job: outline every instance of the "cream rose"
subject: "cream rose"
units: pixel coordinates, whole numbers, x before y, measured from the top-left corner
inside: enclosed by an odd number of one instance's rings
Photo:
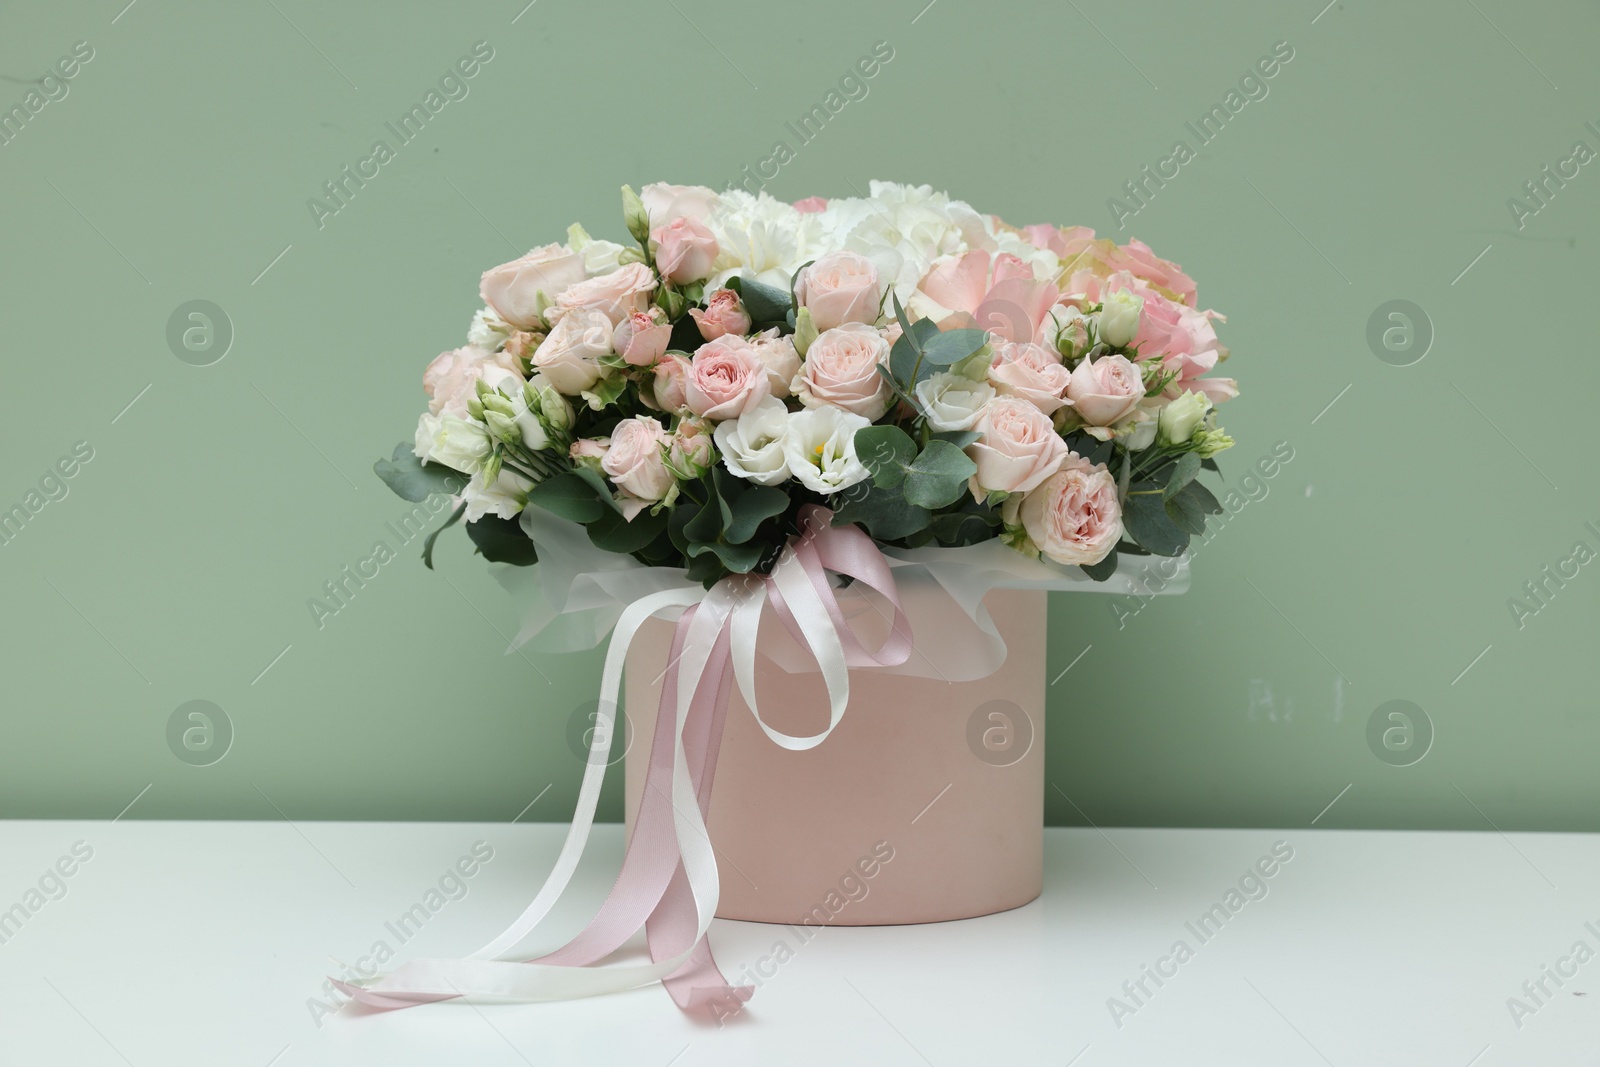
[[[995,345],[995,357],[988,370],[988,379],[1001,394],[1026,399],[1048,415],[1065,405],[1064,397],[1072,374],[1062,362],[1058,353],[1032,342],[1016,343],[1001,341]]]
[[[832,494],[867,479],[870,473],[857,456],[854,441],[855,432],[870,424],[870,420],[837,407],[827,406],[803,410],[790,415],[784,441],[784,452],[789,473],[808,488],[823,494]]]
[[[876,327],[860,322],[849,322],[844,325],[825,330],[810,344],[799,373],[793,381],[792,390],[807,408],[835,406],[872,421],[882,416],[889,407],[893,390],[877,369],[887,361],[891,347]]]
[[[922,406],[929,426],[936,431],[970,431],[985,407],[996,395],[994,388],[986,383],[948,372],[937,372],[916,385],[915,394]]]
[[[677,185],[665,183],[651,183],[643,186],[638,195],[649,219],[649,226],[652,230],[666,225],[677,218],[688,218],[700,223],[708,216],[719,201],[718,194],[708,187]]]
[[[612,431],[609,447],[600,463],[601,470],[626,494],[642,506],[630,509],[626,506],[632,501],[624,501],[624,514],[630,521],[644,505],[661,500],[675,484],[675,478],[666,463],[666,452],[670,439],[661,423],[652,417],[640,416],[621,420]]]
[[[989,402],[973,428],[983,436],[966,448],[967,453],[978,467],[971,480],[974,497],[980,499],[988,492],[1018,493],[1033,489],[1056,472],[1069,452],[1065,442],[1055,430],[1049,417],[1028,401],[1020,398],[1001,396]]]
[[[716,445],[729,472],[738,477],[763,485],[777,485],[789,478],[788,463],[784,448],[790,415],[782,401],[769,396],[762,399],[754,408],[735,419],[719,423],[713,433]]]
[[[612,272],[569,285],[556,297],[555,306],[550,312],[551,321],[558,321],[576,310],[596,310],[604,313],[614,326],[634,312],[643,312],[649,307],[649,295],[656,287],[655,277],[650,268],[641,263],[630,263]]]
[[[735,418],[752,408],[771,392],[765,365],[749,341],[732,335],[727,335],[700,347],[692,358],[684,386],[686,404],[696,415],[716,420]]]
[[[1015,506],[1010,498],[1002,510],[1008,524],[1020,524],[1038,550],[1052,561],[1069,565],[1090,565],[1101,562],[1115,547],[1123,533],[1115,479],[1106,469],[1070,452],[1059,471],[1020,499]]]
[[[1093,432],[1112,426],[1132,414],[1144,397],[1145,387],[1140,370],[1122,355],[1103,355],[1097,360],[1083,359],[1072,373],[1067,389],[1067,395],[1080,419],[1093,435],[1105,441],[1111,435]]]
[[[809,309],[817,329],[824,332],[849,322],[873,323],[877,321],[882,295],[877,269],[870,260],[853,252],[834,252],[822,256],[800,272],[795,284],[796,305]]]
[[[505,322],[523,329],[542,328],[541,316],[560,292],[584,278],[583,257],[560,244],[549,244],[532,250],[520,258],[493,268],[483,274],[480,283],[480,294],[485,303]]]
[[[592,387],[602,375],[598,360],[612,352],[613,323],[603,312],[596,310],[577,310],[564,316],[535,351],[531,360],[533,366],[553,388],[564,395],[578,395]]]

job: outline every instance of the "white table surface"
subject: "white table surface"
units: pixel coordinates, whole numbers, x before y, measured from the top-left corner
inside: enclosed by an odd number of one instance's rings
[[[0,822],[0,910],[17,902],[78,841],[94,852],[0,949],[0,1064],[147,1067],[601,1064],[689,1067],[712,1064],[1073,1064],[1079,1067],[1198,1065],[1485,1067],[1595,1063],[1600,1026],[1600,958],[1560,966],[1577,974],[1516,1024],[1506,1002],[1581,942],[1600,952],[1600,851],[1600,836],[1298,830],[1048,830],[1045,897],[1009,914],[921,927],[825,929],[807,944],[785,927],[718,921],[710,936],[728,974],[756,964],[782,938],[798,950],[764,982],[743,1017],[721,1028],[689,1022],[659,987],[573,1003],[525,1005],[452,1003],[359,1017],[349,1010],[318,1023],[308,1005],[336,958],[352,962],[394,935],[384,924],[417,902],[449,866],[483,840],[495,855],[401,948],[401,957],[457,955],[478,947],[522,909],[553,859],[564,828],[554,824]],[[1204,944],[1187,928],[1281,840],[1295,855]],[[1106,1002],[1161,957],[1181,938],[1194,954],[1118,1027]],[[604,826],[579,877],[593,908],[620,860],[621,827]],[[569,932],[585,918],[574,908],[561,914]]]

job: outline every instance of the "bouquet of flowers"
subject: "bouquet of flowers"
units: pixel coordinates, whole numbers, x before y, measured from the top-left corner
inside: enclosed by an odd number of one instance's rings
[[[822,504],[836,525],[856,523],[881,545],[958,547],[996,538],[1020,552],[1109,578],[1121,553],[1179,555],[1221,505],[1195,476],[1234,442],[1216,426],[1215,405],[1238,394],[1233,380],[1207,375],[1227,356],[1188,276],[1136,239],[1121,247],[1083,227],[1013,226],[927,188],[873,181],[870,197],[783,203],[767,195],[662,184],[622,190],[624,219],[636,248],[593,237],[575,224],[562,244],[549,244],[484,273],[467,344],[434,358],[422,377],[429,403],[414,437],[375,469],[398,494],[414,502],[442,490],[460,498],[445,527],[460,520],[487,559],[526,565],[538,556],[518,517],[530,505],[584,526],[593,545],[712,585],[731,573],[767,573],[800,526],[801,508]]]

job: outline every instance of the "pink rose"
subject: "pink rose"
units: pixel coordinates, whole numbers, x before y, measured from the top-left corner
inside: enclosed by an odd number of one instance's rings
[[[686,217],[679,217],[652,232],[651,239],[657,245],[655,254],[657,268],[667,281],[680,285],[705,279],[712,273],[712,265],[720,250],[715,237],[703,224]]]
[[[830,330],[847,322],[876,323],[878,316],[882,293],[876,268],[869,259],[851,252],[834,252],[822,256],[801,271],[795,285],[797,304],[810,310],[813,323],[819,332]]]
[[[688,218],[698,222],[703,221],[711,212],[720,197],[712,190],[703,186],[688,186],[663,183],[651,183],[642,187],[639,196],[648,216],[651,230],[664,226],[677,218]]]
[[[765,365],[749,342],[733,335],[726,335],[700,347],[693,356],[684,385],[686,404],[697,416],[718,420],[732,419],[751,409],[770,393]]]
[[[690,308],[689,313],[693,318],[703,339],[709,341],[727,334],[744,335],[749,332],[752,322],[737,293],[729,288],[716,289],[708,298],[706,309]]]
[[[1069,565],[1091,565],[1103,561],[1121,539],[1122,527],[1115,478],[1102,466],[1093,464],[1071,452],[1059,471],[1038,487],[1027,493],[1014,507],[1010,498],[1004,504],[1007,524],[1020,524],[1043,555],[1056,562]]]
[[[534,249],[520,258],[493,268],[483,274],[480,283],[480,296],[503,320],[521,329],[542,329],[541,314],[562,290],[584,279],[583,256],[559,244],[550,244]]]
[[[503,351],[513,359],[519,359],[530,358],[533,351],[544,338],[544,332],[514,331],[507,338],[504,344]]]
[[[608,437],[591,439],[580,439],[573,441],[569,448],[569,457],[575,461],[588,460],[597,461],[605,459],[612,440]]]
[[[602,374],[598,359],[611,353],[613,333],[611,320],[599,310],[575,310],[562,318],[535,351],[531,363],[560,394],[577,395],[591,388]]]
[[[777,328],[771,328],[751,338],[751,343],[767,371],[771,395],[780,398],[790,396],[793,378],[800,371],[801,361],[791,337],[780,335]]]
[[[974,427],[982,436],[966,448],[978,468],[971,479],[974,498],[981,500],[987,491],[1015,493],[1033,489],[1056,472],[1069,452],[1065,442],[1055,430],[1049,417],[1028,401],[1015,397],[997,397],[986,405]]]
[[[988,378],[1000,394],[1024,399],[1034,404],[1042,412],[1049,415],[1066,404],[1064,397],[1072,374],[1062,362],[1059,354],[1033,342],[1015,343],[1003,341],[995,345],[995,357],[988,371]]]
[[[625,517],[630,521],[645,505],[661,500],[674,485],[675,479],[664,460],[668,437],[662,424],[650,416],[637,416],[620,421],[612,431],[610,446],[600,464],[602,470],[631,500],[622,501]],[[639,506],[630,508],[635,501]]]
[[[1131,239],[1127,245],[1115,248],[1109,257],[1111,270],[1125,270],[1182,303],[1191,307],[1196,306],[1197,292],[1195,282],[1176,264],[1157,257],[1149,247],[1137,239]]]
[[[687,418],[681,420],[671,435],[667,452],[667,464],[677,477],[688,479],[699,478],[711,465],[713,460],[711,427],[707,422],[699,419]]]
[[[1054,283],[1034,280],[1031,268],[1014,255],[1003,253],[991,256],[987,250],[975,249],[959,256],[947,256],[937,260],[919,283],[919,291],[940,307],[960,314],[960,318],[1005,340],[1026,341],[1036,336],[1048,310],[1056,303],[1059,293]],[[941,320],[945,329],[957,324]]]
[[[631,366],[650,366],[659,360],[666,351],[673,328],[659,309],[653,307],[646,311],[633,311],[617,325],[612,338],[614,349]]]
[[[811,196],[794,202],[792,206],[799,213],[820,213],[826,210],[828,202],[826,198]]]
[[[600,310],[615,326],[634,311],[645,311],[649,304],[649,295],[656,286],[655,276],[650,268],[641,263],[629,263],[612,272],[570,285],[557,296],[556,305],[550,312],[551,319],[558,322],[562,316],[576,310]]]
[[[1131,415],[1144,396],[1145,388],[1140,370],[1122,355],[1103,355],[1098,360],[1083,359],[1071,375],[1066,394],[1082,422],[1090,428],[1109,427]]]
[[[691,366],[688,359],[677,353],[668,353],[654,366],[653,394],[656,405],[662,410],[675,414],[683,414],[689,411],[686,396],[686,385]]]
[[[1021,228],[1022,236],[1035,247],[1052,251],[1063,260],[1069,259],[1085,249],[1094,239],[1094,230],[1080,226],[1063,228],[1048,224],[1033,224]]]
[[[851,322],[821,333],[811,344],[793,388],[805,407],[835,406],[874,421],[885,413],[892,398],[892,390],[877,368],[887,362],[890,346],[876,327],[860,322]]]

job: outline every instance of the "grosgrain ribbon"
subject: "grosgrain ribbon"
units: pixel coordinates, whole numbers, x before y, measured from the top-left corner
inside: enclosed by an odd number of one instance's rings
[[[707,590],[675,588],[644,595],[621,611],[607,652],[590,751],[572,823],[556,863],[533,901],[509,928],[466,960],[414,960],[375,980],[333,983],[361,1004],[385,1011],[465,996],[532,1001],[559,1000],[619,991],[660,981],[685,1012],[709,1013],[750,999],[752,987],[730,985],[715,962],[706,937],[719,897],[718,867],[705,826],[731,682],[736,679],[745,702],[769,738],[787,749],[804,750],[820,744],[841,721],[848,703],[850,666],[895,666],[905,662],[914,646],[889,564],[873,541],[855,526],[833,527],[831,511],[811,504],[800,511],[801,529],[767,577],[731,576]],[[631,641],[646,618],[682,607],[675,627],[637,820],[614,888],[588,925],[561,948],[525,962],[499,960],[540,926],[569,885],[589,837],[606,768],[623,668]],[[831,702],[829,724],[817,734],[800,737],[777,731],[760,718],[755,683],[756,639],[763,610],[769,602],[786,629],[816,659]],[[889,633],[876,653],[865,649],[845,619],[829,574],[845,575],[880,594],[895,613]],[[651,963],[596,967],[642,929],[646,934]]]

